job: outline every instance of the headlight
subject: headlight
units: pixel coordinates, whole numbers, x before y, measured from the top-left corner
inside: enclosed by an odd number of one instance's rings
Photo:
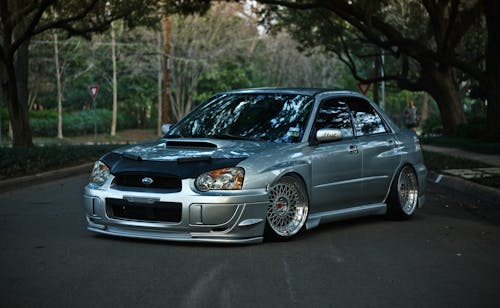
[[[97,161],[94,165],[90,180],[91,183],[96,184],[101,187],[108,179],[110,175],[110,171],[108,167],[103,163],[101,161]]]
[[[195,184],[196,188],[201,191],[218,190],[239,190],[242,188],[244,177],[244,172],[243,168],[235,167],[230,168],[225,168],[212,171],[204,173],[197,177]]]

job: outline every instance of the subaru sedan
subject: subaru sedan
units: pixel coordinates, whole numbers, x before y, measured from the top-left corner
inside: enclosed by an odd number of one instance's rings
[[[94,166],[89,182],[84,191],[84,200],[88,230],[103,234],[125,237],[180,241],[255,243],[264,239],[287,240],[302,231],[314,228],[323,223],[367,215],[382,215],[395,219],[408,219],[426,201],[424,196],[426,171],[418,138],[413,131],[398,128],[380,108],[364,96],[353,92],[318,89],[285,89],[266,88],[237,90],[217,94],[199,106],[168,130],[161,139],[124,147],[104,155]]]

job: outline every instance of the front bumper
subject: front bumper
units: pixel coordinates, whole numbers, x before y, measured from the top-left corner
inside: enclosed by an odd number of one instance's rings
[[[214,191],[203,193],[197,192],[193,185],[194,179],[183,179],[182,188],[180,192],[170,192],[165,190],[111,186],[107,183],[101,188],[97,189],[88,184],[84,189],[84,202],[88,230],[103,234],[126,237],[178,241],[205,242],[212,242],[257,243],[263,240],[266,212],[269,204],[266,190],[262,189],[235,191]],[[176,221],[155,221],[145,218],[135,219],[114,214],[111,203],[117,200],[127,204],[136,205],[144,209],[158,203],[167,204],[176,203],[180,204],[180,219]]]

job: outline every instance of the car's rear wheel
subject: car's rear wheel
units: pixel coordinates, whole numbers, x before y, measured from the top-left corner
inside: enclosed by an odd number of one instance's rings
[[[397,219],[407,219],[412,216],[416,209],[418,202],[418,197],[419,193],[418,188],[418,181],[417,176],[413,168],[406,164],[399,172],[392,185],[390,194],[388,200],[388,211],[387,213],[390,218]]]
[[[300,178],[292,175],[287,175],[282,177],[279,181],[272,186],[269,191],[269,200],[270,204],[267,211],[266,224],[266,236],[268,239],[287,240],[299,232],[305,224],[307,218],[309,205],[305,186]]]

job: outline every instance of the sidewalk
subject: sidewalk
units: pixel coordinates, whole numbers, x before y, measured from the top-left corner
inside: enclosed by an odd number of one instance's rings
[[[443,185],[454,190],[465,192],[486,198],[500,205],[500,187],[492,187],[481,185],[472,181],[473,178],[480,178],[495,177],[500,175],[500,155],[495,155],[476,153],[454,148],[428,145],[424,145],[423,150],[425,151],[438,153],[460,158],[472,160],[494,166],[489,168],[459,169],[454,169],[442,170],[442,174],[437,174],[433,172],[430,172],[428,180],[437,184]]]

